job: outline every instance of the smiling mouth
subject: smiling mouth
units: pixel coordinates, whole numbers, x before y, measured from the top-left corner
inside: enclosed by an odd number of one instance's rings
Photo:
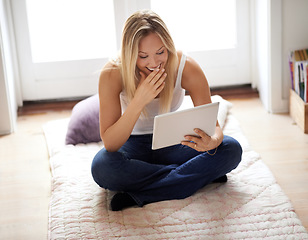
[[[160,63],[157,67],[153,68],[146,67],[148,70],[152,72],[156,69],[160,69],[161,65]]]

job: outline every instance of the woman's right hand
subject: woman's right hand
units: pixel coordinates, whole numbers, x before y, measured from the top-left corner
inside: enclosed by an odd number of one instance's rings
[[[100,129],[101,137],[104,142],[105,147],[107,151],[112,152],[117,151],[127,140],[131,134],[134,126],[146,104],[150,102],[161,92],[164,87],[164,82],[166,75],[163,70],[157,69],[147,76],[143,73],[140,73],[141,76],[139,85],[132,100],[128,105],[124,113],[121,115],[121,108],[119,96],[122,90],[122,81],[120,73],[117,71],[103,71],[100,78],[99,90],[100,100]],[[116,81],[110,81],[110,79],[114,79]]]
[[[147,76],[142,72],[140,72],[140,74],[141,78],[134,97],[139,103],[144,105],[145,106],[158,96],[159,94],[163,89],[165,85],[165,81],[167,74],[165,73],[165,69],[159,69],[157,68],[151,73]]]

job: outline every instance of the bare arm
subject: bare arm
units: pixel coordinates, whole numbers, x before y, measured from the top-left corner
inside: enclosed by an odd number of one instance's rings
[[[193,59],[188,57],[183,71],[182,82],[182,87],[189,92],[195,107],[196,106],[211,103],[211,95],[209,86],[206,78],[201,68]],[[214,136],[209,136],[205,133],[199,129],[195,129],[196,134],[200,137],[187,136],[184,138],[188,141],[184,141],[181,144],[189,146],[199,151],[207,151],[215,148],[219,146],[223,139],[223,134],[217,120],[215,132]],[[193,142],[187,142],[189,141],[194,141]]]
[[[122,84],[121,75],[118,69],[112,69],[110,65],[107,64],[101,74],[99,82],[100,113],[100,134],[105,146],[106,150],[111,152],[116,151],[127,141],[133,129],[136,122],[145,106],[151,101],[160,93],[164,86],[164,82],[165,76],[163,70],[155,71],[146,78],[142,73],[140,83],[137,89],[134,97],[128,105],[122,116],[121,112],[120,95],[122,88]]]

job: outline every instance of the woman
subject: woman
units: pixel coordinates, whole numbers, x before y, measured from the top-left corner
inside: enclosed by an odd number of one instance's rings
[[[218,122],[214,136],[209,136],[199,129],[194,129],[196,136],[184,136],[181,144],[156,150],[151,149],[152,140],[153,120],[154,116],[160,113],[174,111],[179,108],[183,100],[185,90],[188,91],[195,106],[206,104],[211,102],[209,85],[203,71],[193,59],[175,50],[174,44],[165,24],[158,15],[151,11],[146,10],[137,12],[127,19],[123,30],[121,54],[118,60],[107,63],[102,70],[99,82],[100,114],[100,134],[105,147],[97,153],[92,164],[92,175],[97,184],[106,189],[117,191],[111,201],[111,209],[115,211],[135,205],[142,206],[148,203],[166,200],[186,198],[204,186],[212,182],[223,182],[227,181],[226,173],[236,168],[241,159],[242,149],[238,142],[234,138],[224,136]]]

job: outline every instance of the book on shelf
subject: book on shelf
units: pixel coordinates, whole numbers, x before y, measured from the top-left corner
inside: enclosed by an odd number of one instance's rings
[[[308,101],[308,49],[303,49],[299,50],[295,50],[290,52],[289,59],[290,74],[291,82],[292,89],[302,98],[305,103],[307,103]]]

